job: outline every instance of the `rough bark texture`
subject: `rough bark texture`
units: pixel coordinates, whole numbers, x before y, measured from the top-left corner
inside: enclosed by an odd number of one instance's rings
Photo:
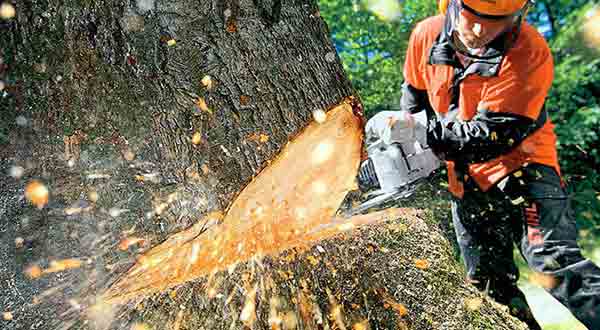
[[[308,121],[312,110],[328,108],[353,93],[328,36],[328,32],[314,1],[255,1],[249,0],[177,1],[24,1],[17,4],[18,16],[9,39],[19,72],[14,75],[27,102],[17,111],[32,111],[58,135],[78,130],[90,137],[112,137],[128,145],[139,158],[157,163],[164,182],[183,182],[186,170],[199,170],[205,163],[213,172],[214,182],[205,184],[208,193],[219,197],[221,207],[226,206],[242,184],[246,183],[277,150]],[[265,133],[270,139],[257,150],[257,142],[247,141],[252,133]],[[202,132],[202,143],[195,146],[188,141],[194,132]],[[200,81],[207,75],[212,77],[212,88],[205,88]],[[211,112],[201,111],[197,103],[201,97]],[[275,10],[274,18],[266,14]]]
[[[153,329],[233,329],[245,327],[239,319],[244,300],[257,286],[257,319],[251,328],[267,328],[272,305],[282,318],[295,319],[299,328],[344,329],[336,317],[336,306],[343,306],[346,328],[368,319],[371,329],[411,328],[416,329],[521,329],[509,316],[485,300],[481,308],[467,308],[463,299],[477,296],[463,282],[446,242],[417,216],[396,218],[389,229],[385,224],[324,242],[321,250],[299,251],[295,258],[285,256],[239,266],[235,271],[182,285],[176,291],[148,298],[139,305],[95,310],[95,314],[86,309],[96,295],[130,266],[137,249],[120,250],[115,247],[124,234],[145,238],[142,250],[193,224],[210,211],[226,209],[239,191],[310,119],[314,109],[327,109],[353,94],[314,0],[234,0],[170,1],[18,0],[16,19],[2,23],[0,38],[2,49],[1,79],[6,82],[6,94],[0,98],[3,125],[10,142],[3,145],[0,160],[0,311],[12,311],[14,319],[0,323],[1,329],[130,328],[133,322],[145,322]],[[50,189],[50,203],[42,210],[33,209],[23,198],[24,185],[32,178],[41,179]],[[23,273],[31,264],[47,268],[51,261],[75,257],[85,261],[80,268],[29,279]],[[302,299],[317,307],[323,314],[321,325],[303,321]],[[24,176],[16,178],[7,175],[13,166],[24,167]],[[415,269],[414,259],[430,259],[428,269]],[[406,315],[394,302],[402,303],[409,311]],[[197,131],[201,140],[190,141]],[[201,83],[209,75],[211,84]]]

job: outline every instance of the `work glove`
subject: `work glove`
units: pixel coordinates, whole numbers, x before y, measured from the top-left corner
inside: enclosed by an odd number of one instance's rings
[[[428,144],[436,156],[441,160],[446,160],[449,149],[448,139],[454,134],[451,129],[450,129],[454,121],[458,120],[458,110],[448,111],[446,114],[437,114],[432,112],[428,113],[427,140]]]
[[[365,132],[367,144],[371,142],[381,140],[386,145],[390,145],[394,143],[403,143],[414,140],[415,130],[415,123],[411,114],[406,111],[382,111],[373,116],[367,123],[365,127]]]
[[[435,116],[429,120],[427,134],[428,143],[434,154],[442,161],[453,161],[455,174],[458,178],[463,178],[468,172],[468,163],[463,159],[456,157],[457,153],[450,141],[456,141],[458,137],[452,129],[452,125],[458,125],[458,110],[448,111],[445,115]]]

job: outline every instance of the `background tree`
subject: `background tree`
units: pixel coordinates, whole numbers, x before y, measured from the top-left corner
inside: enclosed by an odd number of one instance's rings
[[[326,18],[332,32],[332,38],[349,78],[360,95],[368,117],[381,110],[398,108],[402,78],[402,70],[405,51],[412,26],[418,21],[434,13],[437,8],[435,1],[427,1],[411,0],[403,1],[321,0],[320,4],[322,15]]]
[[[589,3],[589,1],[581,0],[566,1],[564,0],[539,0],[529,13],[527,20],[536,25],[544,35],[547,38],[551,39],[557,36],[561,29],[567,24],[566,17],[574,11]]]

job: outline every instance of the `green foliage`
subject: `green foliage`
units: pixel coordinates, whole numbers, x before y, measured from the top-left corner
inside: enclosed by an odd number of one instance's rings
[[[562,33],[562,27],[564,27],[565,19],[569,14],[590,2],[589,0],[537,0],[535,6],[530,11],[528,17],[528,21],[539,27],[543,30],[545,36],[552,38],[556,36],[558,32]]]
[[[552,49],[557,59],[564,60],[572,56],[580,57],[586,61],[591,61],[600,55],[600,45],[591,46],[586,40],[584,32],[592,16],[596,15],[597,20],[600,8],[598,2],[591,2],[574,11],[563,19],[564,23],[560,31],[551,42]]]
[[[582,7],[563,19],[565,24],[550,44],[555,58],[555,80],[547,101],[547,107],[555,124],[558,141],[558,149],[561,167],[570,184],[569,189],[572,196],[578,223],[585,232],[596,233],[583,238],[583,244],[588,246],[597,244],[593,238],[599,234],[598,226],[600,222],[600,201],[597,196],[600,189],[600,176],[596,173],[600,165],[600,49],[592,47],[586,43],[583,33],[587,21],[595,9],[594,4],[591,3]]]
[[[407,0],[402,2],[397,13],[382,12],[371,6],[375,1],[365,0],[319,0],[321,13],[327,22],[332,33],[333,40],[343,63],[346,72],[361,97],[368,117],[381,109],[397,108],[400,96],[400,87],[403,79],[402,70],[409,34],[416,22],[434,13],[436,9],[436,2],[429,0]],[[396,0],[378,2],[397,5]],[[396,17],[393,19],[385,19],[388,15]]]

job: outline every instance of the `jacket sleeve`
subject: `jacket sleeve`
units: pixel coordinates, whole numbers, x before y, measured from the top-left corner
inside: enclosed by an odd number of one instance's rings
[[[425,31],[426,27],[422,23],[418,23],[410,35],[403,70],[403,74],[405,83],[419,90],[427,90],[427,85],[424,76],[424,71],[425,61],[424,54],[428,54],[425,48],[425,43],[423,39],[426,35]]]
[[[436,153],[445,155],[445,159],[465,164],[485,162],[507,153],[517,146],[528,136],[539,127],[537,121],[525,116],[510,113],[492,112],[485,110],[480,110],[474,118],[464,122],[453,118],[451,114],[440,120],[431,120],[428,135],[428,143]]]
[[[429,101],[427,91],[425,90],[420,90],[414,87],[405,81],[402,86],[402,93],[400,101],[400,105],[401,109],[413,114],[426,110],[428,115],[428,116],[432,115],[434,110],[432,108]]]

